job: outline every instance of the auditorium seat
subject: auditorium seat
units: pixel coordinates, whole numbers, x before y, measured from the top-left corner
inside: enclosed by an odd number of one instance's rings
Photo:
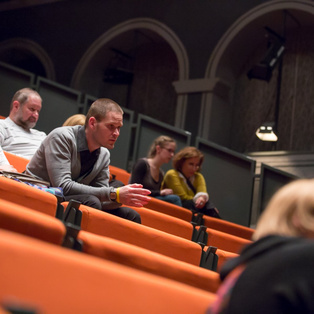
[[[226,251],[219,249],[217,249],[216,253],[218,257],[218,261],[217,270],[219,272],[224,264],[226,262],[231,259],[239,256],[239,254]]]
[[[114,165],[109,165],[109,168],[110,174],[115,175],[115,178],[120,181],[124,184],[127,185],[130,177],[130,173],[129,173],[125,170],[118,167],[112,166]]]
[[[203,215],[203,224],[209,228],[221,231],[230,234],[249,240],[251,240],[252,236],[255,230],[238,224],[237,224],[221,219],[216,218]]]
[[[192,224],[178,218],[171,216],[149,209],[145,207],[131,207],[141,215],[142,224],[171,234],[176,235],[189,240],[192,240],[193,234],[193,228]]]
[[[83,229],[89,231],[114,238],[169,256],[198,266],[201,260],[202,250],[200,245],[158,230],[134,223],[94,209],[84,206],[80,206],[86,210],[83,210]],[[0,177],[0,196],[1,198],[36,210],[51,216],[56,216],[57,201],[56,197],[49,193],[34,188],[4,177]],[[208,241],[208,245],[214,246],[220,249],[236,253],[241,246],[243,241],[239,245],[239,241],[236,237],[236,242],[224,243],[216,236],[212,242]],[[234,240],[231,235],[229,239]],[[133,228],[137,229],[134,232]]]
[[[1,261],[0,274],[1,279],[0,292],[0,308],[9,311],[8,309],[17,308],[26,312],[47,313],[115,313],[205,313],[207,308],[216,298],[215,294],[199,289],[165,278],[150,274],[92,256],[73,251],[18,234],[0,229],[0,257]]]
[[[188,222],[192,222],[192,213],[191,211],[187,209],[165,201],[152,197],[151,198],[151,199],[147,205],[144,206],[148,208],[174,217],[179,218]]]
[[[207,269],[174,259],[164,255],[124,242],[103,236],[96,235],[89,232],[80,231],[78,237],[83,243],[83,252],[89,254],[96,256],[121,264],[177,281],[208,291],[215,293],[220,285],[219,273]]]
[[[202,250],[201,246],[196,243],[162,231],[139,224],[133,222],[95,209],[87,206],[81,205],[80,210],[82,213],[82,221],[81,226],[82,230],[88,231],[100,235],[111,237],[161,254],[198,266],[201,260]],[[66,203],[64,203],[66,208]]]
[[[62,245],[64,238],[66,234],[66,228],[64,224],[60,220],[45,214],[15,203],[0,199],[0,228],[5,229],[39,239],[48,242],[59,245]]]
[[[26,170],[26,167],[29,162],[29,160],[25,158],[18,156],[8,152],[4,151],[4,153],[9,162],[17,171],[22,173],[22,172]]]
[[[176,235],[180,236],[187,239],[191,239],[191,234],[193,231],[193,226],[189,223],[174,217],[155,212],[145,208],[137,208],[133,207],[141,216],[143,220],[143,224],[153,228],[167,232]],[[204,244],[208,246],[213,246],[223,250],[235,253],[238,253],[241,248],[245,245],[251,243],[251,240],[239,237],[228,233],[213,229],[209,228],[205,228],[208,236],[208,240]],[[200,229],[196,226],[196,230]]]
[[[208,237],[207,246],[213,246],[218,248],[219,249],[238,254],[243,247],[247,245],[252,243],[252,241],[232,235],[216,230],[208,228],[207,231]]]
[[[57,211],[58,205],[58,201],[55,195],[35,188],[23,183],[15,181],[12,179],[0,176],[0,198],[9,201],[25,206],[49,215],[51,216],[55,216]]]
[[[172,279],[211,292],[216,292],[219,285],[219,275],[212,271],[208,270],[158,254],[136,246],[106,237],[100,236],[87,232],[79,231],[78,235],[78,239],[82,245],[83,252],[92,255],[121,264],[125,265],[164,277]],[[22,206],[9,202],[0,199],[0,229],[4,229],[22,234],[61,246],[64,242],[67,232],[65,225],[60,220]]]
[[[202,224],[211,229],[213,229],[227,233],[246,239],[250,240],[255,230],[238,224],[237,224],[221,219],[219,219],[204,215],[202,215],[202,219],[199,220],[202,221]],[[185,208],[169,203],[163,201],[155,198],[151,198],[149,202],[145,207],[159,212],[179,218],[185,221],[190,222],[197,219],[197,217],[193,218],[191,211]]]

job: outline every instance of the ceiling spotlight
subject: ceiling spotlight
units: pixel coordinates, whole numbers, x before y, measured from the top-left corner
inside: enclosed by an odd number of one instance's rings
[[[260,140],[265,141],[276,142],[278,139],[277,135],[274,132],[274,123],[270,122],[266,122],[257,129],[256,134],[256,135]]]

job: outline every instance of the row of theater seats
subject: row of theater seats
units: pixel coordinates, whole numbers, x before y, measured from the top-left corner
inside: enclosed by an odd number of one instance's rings
[[[212,228],[230,234],[243,238],[250,240],[253,232],[254,231],[250,228],[229,222],[221,220],[206,216],[203,216],[203,222],[208,228]],[[166,207],[164,202],[153,197],[146,207],[181,219],[190,222],[192,218],[191,217],[191,212],[187,209],[168,203]],[[115,175],[117,180],[119,180],[127,185],[131,174],[125,170],[119,168],[114,166],[110,165],[110,172]]]
[[[58,204],[56,196],[0,176],[0,224],[1,232],[1,259],[1,278],[5,278],[0,288],[0,299],[3,307],[29,306],[43,313],[56,312],[61,313],[75,310],[79,312],[94,311],[119,312],[124,311],[141,313],[152,312],[174,313],[179,311],[185,313],[203,313],[214,299],[219,283],[218,273],[208,269],[208,257],[218,256],[218,269],[226,259],[237,255],[242,246],[250,242],[251,229],[214,219],[203,218],[201,227],[193,219],[192,214],[184,209],[158,200],[152,200],[147,208],[137,208],[142,218],[142,225],[137,224],[82,205],[77,210],[73,204],[66,203]],[[27,161],[13,155],[6,153],[8,160],[20,171],[24,171]],[[126,183],[128,172],[111,166],[110,171],[120,180]],[[208,248],[217,247],[216,255],[210,254]]]

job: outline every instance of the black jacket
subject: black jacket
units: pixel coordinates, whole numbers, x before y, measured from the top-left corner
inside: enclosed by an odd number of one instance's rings
[[[226,263],[221,271],[222,285],[218,294],[222,293],[222,298],[219,296],[216,304],[208,310],[208,313],[249,314],[310,313],[314,313],[314,240],[292,237],[268,236],[248,246],[241,252],[240,256]],[[236,272],[238,272],[233,270],[241,270],[235,278],[231,279]]]

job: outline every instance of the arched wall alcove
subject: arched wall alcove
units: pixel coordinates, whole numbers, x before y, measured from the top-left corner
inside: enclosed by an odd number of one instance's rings
[[[101,73],[96,69],[95,64],[101,64],[102,60],[110,58],[108,50],[110,47],[112,55],[112,46],[119,41],[119,49],[124,55],[123,47],[132,47],[132,45],[136,45],[138,40],[145,41],[143,40],[157,42],[160,47],[167,50],[167,53],[158,55],[173,55],[172,59],[177,65],[176,75],[172,80],[184,80],[188,78],[189,74],[189,62],[185,48],[175,33],[168,27],[164,24],[156,20],[148,18],[139,18],[126,21],[112,28],[107,31],[95,41],[85,53],[81,59],[73,75],[71,85],[73,88],[81,90],[88,93],[96,94],[101,87],[96,84],[101,84],[100,80]],[[184,124],[186,100],[187,95],[176,95],[171,81],[169,83],[167,89],[172,89],[175,98],[175,104],[174,125],[180,127]],[[85,86],[92,81],[95,81],[94,90],[86,91]],[[137,32],[137,38],[134,40],[135,32]],[[117,53],[117,48],[113,50]],[[126,102],[122,99],[122,103]],[[125,94],[129,93],[126,90]],[[121,85],[119,88],[121,92]]]
[[[45,77],[51,80],[56,80],[55,71],[53,63],[47,52],[37,43],[31,40],[23,38],[15,38],[0,42],[0,60],[2,61],[29,71],[38,70],[38,73],[34,73],[36,74]]]
[[[300,65],[300,53],[307,54],[299,44],[304,38],[299,37],[308,30],[314,28],[314,3],[307,1],[270,1],[252,9],[237,20],[233,24],[219,41],[209,60],[204,76],[212,87],[210,91],[203,94],[199,135],[204,138],[208,139],[242,152],[254,149],[261,150],[270,150],[271,146],[264,143],[256,143],[254,128],[259,126],[250,125],[251,119],[249,106],[255,106],[255,112],[264,115],[262,106],[267,105],[271,110],[276,94],[276,87],[277,71],[274,70],[273,76],[269,83],[256,80],[248,80],[246,74],[251,64],[259,60],[260,54],[265,46],[265,25],[280,33],[283,29],[283,16],[286,10],[289,15],[286,19],[286,27],[291,35],[287,42],[288,50],[283,59],[289,64],[284,68],[285,80],[283,84],[287,91],[303,87],[302,84],[293,80],[291,72],[295,74],[302,69]],[[241,93],[255,93],[260,99],[264,99],[264,103],[257,104],[244,103],[254,97],[242,97]],[[282,140],[282,147],[294,150],[298,148],[292,144],[292,134],[289,133],[290,139]],[[239,130],[248,127],[239,123],[241,119],[247,123],[252,137]],[[289,106],[296,110],[296,96],[291,94]],[[305,49],[309,51],[314,51],[308,44]],[[258,116],[253,123],[258,124]],[[242,106],[242,109],[236,109],[236,106]],[[235,138],[242,137],[242,142]],[[311,74],[305,72],[304,76]],[[305,142],[302,147],[307,147]],[[304,72],[307,67],[303,66]],[[291,78],[288,77],[290,71]]]

